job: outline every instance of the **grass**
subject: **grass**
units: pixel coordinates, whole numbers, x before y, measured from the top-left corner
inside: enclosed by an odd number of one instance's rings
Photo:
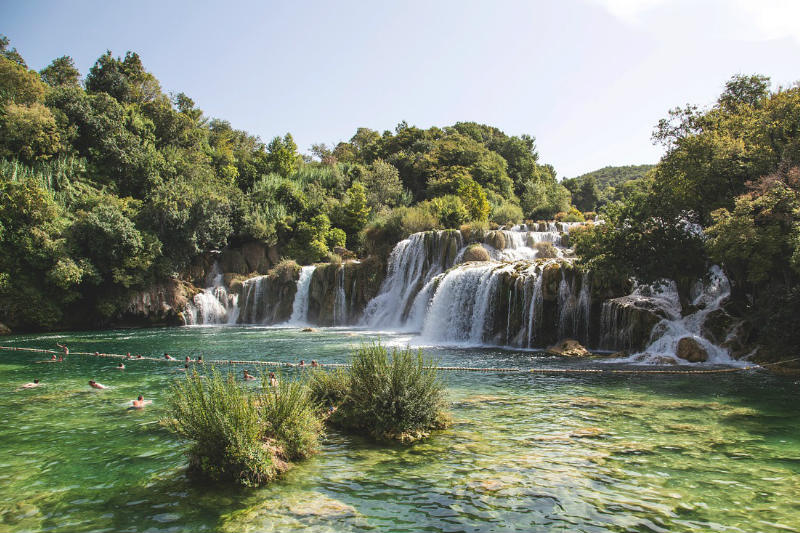
[[[290,467],[289,462],[305,458],[316,451],[322,430],[322,423],[306,386],[298,382],[284,381],[274,390],[269,390],[268,384],[263,380],[260,391],[251,392],[240,384],[232,374],[221,375],[215,368],[209,374],[203,375],[193,371],[174,384],[168,402],[172,415],[164,421],[168,427],[191,443],[188,453],[190,473],[201,475],[215,481],[233,482],[246,486],[258,486],[274,480]]]
[[[315,401],[333,408],[328,421],[333,425],[352,432],[368,435],[378,440],[392,440],[408,443],[428,437],[432,430],[443,429],[449,424],[444,385],[431,361],[426,361],[421,351],[401,350],[393,349],[390,354],[381,344],[362,345],[353,355],[349,370],[326,373],[318,371],[311,376],[310,389]]]

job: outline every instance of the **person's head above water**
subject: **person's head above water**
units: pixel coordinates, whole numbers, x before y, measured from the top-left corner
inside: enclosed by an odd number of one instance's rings
[[[138,397],[138,401],[143,401],[143,395],[139,395]]]
[[[38,384],[39,383],[39,379],[35,379],[32,381],[36,384]]]

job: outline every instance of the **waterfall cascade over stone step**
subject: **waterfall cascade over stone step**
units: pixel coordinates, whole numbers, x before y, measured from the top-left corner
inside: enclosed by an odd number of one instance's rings
[[[187,325],[227,324],[236,323],[239,314],[238,301],[238,295],[229,293],[223,283],[223,273],[216,261],[206,277],[206,287],[194,296],[191,302],[187,303],[184,313],[184,320]]]

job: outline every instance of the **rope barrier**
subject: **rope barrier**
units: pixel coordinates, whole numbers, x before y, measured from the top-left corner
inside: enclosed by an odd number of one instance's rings
[[[595,368],[591,369],[583,368],[578,369],[560,368],[537,368],[525,369],[514,367],[476,367],[444,366],[432,367],[437,370],[450,371],[500,373],[562,374],[713,374],[738,372],[768,367],[791,362],[800,361],[800,357],[791,359],[751,366],[707,369],[620,369],[616,368],[600,369]],[[171,359],[143,356],[129,356],[125,354],[118,354],[94,352],[69,352],[70,355],[78,355],[134,360],[144,360],[160,362],[182,362],[196,364],[223,365],[254,365],[280,367],[312,367],[312,364],[300,365],[296,363],[272,361],[222,360],[213,360],[201,361],[195,360],[183,361],[179,359]],[[59,350],[55,350],[8,346],[0,346],[0,350],[55,354],[64,353]],[[342,363],[320,363],[318,367],[335,368],[345,368],[351,365]]]

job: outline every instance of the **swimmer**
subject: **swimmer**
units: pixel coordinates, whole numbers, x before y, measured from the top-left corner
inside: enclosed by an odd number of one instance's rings
[[[48,360],[44,360],[36,361],[35,363],[39,364],[40,363],[52,363],[60,361],[54,353],[51,358]]]
[[[141,359],[144,357],[140,354],[137,354],[136,357],[136,359]]]
[[[120,370],[124,370],[125,368],[125,366],[121,361],[117,366],[116,368]]]
[[[128,351],[125,358],[127,359],[131,359],[132,357],[131,358],[131,353],[129,352]]]
[[[178,371],[181,372],[187,372],[189,368],[189,364],[187,363],[186,363],[183,368],[179,368]]]
[[[93,380],[89,380],[88,384],[93,388],[98,389],[106,389],[107,387]]]
[[[69,354],[69,350],[67,346],[65,345],[59,344],[57,343],[56,345],[61,348],[63,352],[63,356],[68,356]]]
[[[278,383],[277,379],[274,372],[270,372],[269,375],[269,385],[272,387],[277,387]]]
[[[188,363],[191,361],[190,357],[188,356],[185,357],[185,362]]]
[[[27,383],[18,388],[17,390],[28,389],[37,388],[40,384],[39,379],[34,379],[34,381],[32,382]]]
[[[304,360],[300,360],[299,365],[297,366],[304,367],[305,365],[305,364]]]
[[[243,373],[243,379],[247,381],[254,380],[257,378],[249,373],[247,370],[244,370]]]
[[[95,353],[94,351],[94,356],[99,357],[100,355],[100,354],[97,350]]]
[[[53,354],[50,360],[53,361],[57,361],[57,356],[54,354]]]
[[[142,395],[139,395],[137,399],[132,401],[132,408],[137,409],[141,409],[146,405],[153,403],[149,400],[145,400]]]
[[[164,358],[167,360],[175,360],[174,358],[167,353],[164,353]]]
[[[202,355],[201,355],[197,357],[196,361],[199,362],[203,362],[203,359]]]
[[[320,366],[318,362],[316,360],[312,360],[311,364],[312,368],[315,368]]]

